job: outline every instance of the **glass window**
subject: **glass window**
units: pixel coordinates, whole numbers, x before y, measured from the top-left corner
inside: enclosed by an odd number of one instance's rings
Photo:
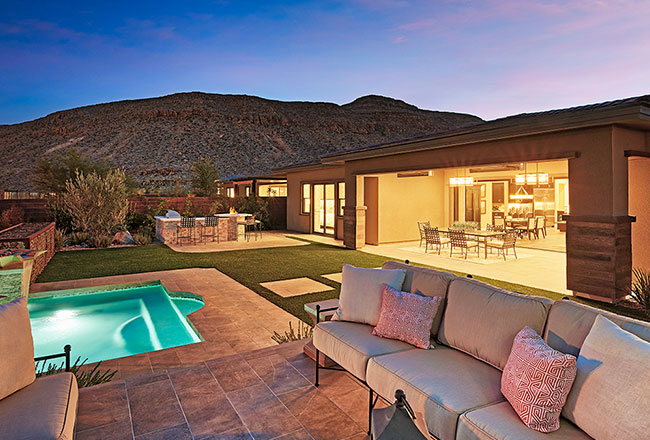
[[[235,191],[234,187],[231,187],[227,188],[227,196],[230,198],[234,198],[235,196]]]
[[[286,197],[287,193],[287,184],[263,184],[258,186],[258,195],[261,197]]]
[[[339,182],[338,185],[338,215],[339,217],[343,217],[344,215],[345,197],[345,182]]]
[[[248,197],[249,197],[251,193],[251,189],[250,186],[246,186],[245,189],[245,196]]]
[[[311,212],[311,208],[310,204],[311,200],[310,195],[310,185],[308,184],[302,184],[301,199],[301,211],[303,214],[307,214]]]

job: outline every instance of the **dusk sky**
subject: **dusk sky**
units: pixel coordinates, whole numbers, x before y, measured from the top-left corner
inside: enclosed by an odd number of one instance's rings
[[[247,94],[282,100],[328,101],[343,104],[368,93],[394,97],[426,109],[466,112],[488,119],[519,113],[572,106],[650,93],[650,2],[642,0],[600,1],[527,1],[523,0],[445,1],[373,0],[341,1],[165,1],[45,2],[4,0],[0,24],[0,125],[35,119],[58,110],[116,100],[153,97],[184,91]]]

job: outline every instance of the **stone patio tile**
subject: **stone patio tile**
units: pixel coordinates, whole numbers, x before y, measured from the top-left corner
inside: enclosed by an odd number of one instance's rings
[[[121,421],[129,420],[129,413],[126,389],[123,382],[111,382],[109,383],[87,388],[80,388],[79,393],[80,397],[79,402],[77,422],[77,429],[81,431],[99,427]]]
[[[283,297],[289,297],[307,294],[308,293],[321,292],[330,290],[334,290],[331,286],[321,283],[306,277],[299,278],[261,283],[260,285]]]
[[[261,384],[261,380],[257,374],[241,356],[237,355],[225,358],[208,361],[205,363],[225,392],[229,392],[254,385]]]
[[[183,367],[169,370],[168,374],[177,393],[183,389],[198,386],[206,386],[212,383],[216,384],[215,379],[206,365],[202,363],[187,367]],[[217,392],[222,392],[218,389],[217,387]]]
[[[260,384],[227,393],[227,395],[237,412],[255,440],[270,440],[285,434],[291,433],[301,428],[300,424],[297,420],[271,391],[265,384]]]
[[[76,440],[122,440],[133,439],[132,427],[130,419],[124,419],[119,421],[93,429],[89,429],[81,431],[77,428],[76,436]]]
[[[333,273],[321,275],[323,277],[330,280],[338,283],[342,283],[342,272],[336,272],[338,273]]]
[[[153,372],[149,358],[147,353],[121,358],[117,360],[121,378],[126,378],[145,374],[149,374]]]
[[[167,428],[157,431],[146,434],[140,435],[135,437],[136,440],[193,440],[192,434],[186,423],[176,426]]]
[[[309,432],[315,440],[336,440],[345,438],[355,434],[363,432],[364,428],[359,425],[355,422],[338,407],[331,402],[324,394],[314,387],[309,387],[296,390],[279,396],[279,398]]]
[[[227,357],[238,353],[230,344],[217,337],[218,341],[206,341],[202,344],[207,356],[205,360],[215,359],[220,358]]]
[[[156,373],[145,375],[131,377],[124,380],[124,382],[127,388],[132,388],[143,385],[160,381],[168,380],[170,378],[166,372],[159,372]]]
[[[181,425],[186,422],[169,379],[148,384],[128,389],[127,391],[131,413],[134,434],[137,436],[166,428]]]
[[[288,361],[278,354],[274,354],[269,356],[248,360],[248,363],[276,395],[294,390],[299,388],[303,388],[310,385],[306,378],[295,369]]]
[[[311,435],[303,428],[294,432],[280,436],[273,440],[311,440],[313,439]]]
[[[205,436],[219,434],[236,429],[246,431],[236,412],[214,379],[212,383],[204,383],[194,387],[177,389],[177,393],[179,398],[185,415],[187,419],[193,435],[198,436]]]
[[[151,366],[154,372],[164,371],[168,369],[180,367],[182,363],[174,347],[169,349],[161,350],[149,353],[149,357]]]

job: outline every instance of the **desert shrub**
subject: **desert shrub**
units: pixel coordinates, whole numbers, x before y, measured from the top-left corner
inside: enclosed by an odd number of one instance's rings
[[[93,237],[103,237],[113,234],[124,225],[128,209],[127,190],[124,171],[120,170],[111,170],[104,177],[94,172],[86,175],[78,173],[75,179],[67,182],[64,198],[65,204],[72,218],[73,226],[77,229],[88,233]]]
[[[153,216],[146,214],[142,214],[132,210],[131,210],[127,213],[125,222],[127,230],[134,232],[140,232],[144,230],[152,230],[155,226],[155,220]]]
[[[117,371],[115,370],[100,370],[99,368],[102,362],[98,362],[91,370],[86,369],[82,369],[88,359],[83,360],[82,362],[79,356],[70,369],[75,376],[79,387],[82,388],[100,384],[110,382]],[[60,373],[65,371],[65,363],[63,362],[59,365],[43,361],[43,363],[37,362],[36,367],[36,377],[47,376]]]
[[[77,232],[73,232],[68,235],[68,241],[71,245],[75,246],[80,245],[89,241],[90,236],[88,233],[80,231],[75,231]]]
[[[302,321],[299,321],[298,328],[294,331],[292,324],[289,321],[289,329],[282,334],[280,334],[274,331],[272,337],[271,337],[276,343],[281,344],[295,341],[307,338],[312,337],[313,331],[313,327],[306,324]]]
[[[13,226],[20,223],[24,222],[25,218],[24,212],[19,206],[13,206],[8,209],[4,210],[0,215],[0,230]]]
[[[53,197],[48,200],[48,208],[50,212],[50,215],[53,221],[56,222],[56,227],[66,233],[70,233],[73,229],[72,222],[72,218],[66,207],[62,197]]]
[[[215,213],[219,213],[228,212],[229,208],[229,200],[227,197],[219,195],[211,205],[209,209],[209,215],[214,215]]]
[[[136,245],[140,246],[144,245],[148,245],[151,244],[152,240],[151,235],[136,233],[132,235],[134,241]]]
[[[60,250],[64,247],[65,247],[67,239],[66,236],[65,232],[62,230],[57,228],[55,231],[55,250]]]
[[[271,229],[271,220],[268,206],[269,202],[264,198],[256,196],[250,196],[248,197],[239,197],[234,199],[234,206],[237,211],[241,213],[246,213],[254,215],[256,219],[261,221],[265,229]]]
[[[216,194],[219,186],[219,173],[215,162],[211,158],[203,157],[192,164],[191,170],[192,172],[191,186],[194,193],[199,196],[212,196]]]
[[[184,204],[181,214],[184,217],[191,217],[194,215],[193,208],[193,203],[192,198],[190,193],[187,193]]]
[[[162,198],[155,207],[148,209],[148,211],[147,215],[151,216],[152,218],[156,216],[164,216],[169,208],[170,204],[169,200]]]
[[[62,152],[42,158],[38,161],[30,179],[33,186],[36,190],[46,193],[53,192],[59,194],[64,193],[67,189],[66,183],[71,180],[75,180],[78,174],[87,175],[94,173],[102,177],[107,175],[111,169],[105,162],[99,161],[95,161],[73,149],[66,152]]]
[[[113,237],[112,236],[102,235],[94,235],[96,236],[92,236],[88,239],[88,243],[91,247],[96,248],[106,248],[110,246],[112,242]]]
[[[634,301],[639,304],[647,315],[650,316],[650,271],[645,269],[635,268],[633,271],[633,276],[630,294]]]

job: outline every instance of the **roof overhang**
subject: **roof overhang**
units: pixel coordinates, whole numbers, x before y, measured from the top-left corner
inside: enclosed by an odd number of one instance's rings
[[[547,114],[533,116],[506,118],[502,120],[491,121],[464,129],[457,130],[436,135],[388,143],[367,148],[333,154],[321,157],[322,165],[340,165],[348,161],[443,148],[450,148],[458,146],[533,135],[601,126],[615,125],[644,130],[650,130],[650,108],[646,105],[637,103],[633,105],[624,105],[595,109],[585,109],[569,113]]]

